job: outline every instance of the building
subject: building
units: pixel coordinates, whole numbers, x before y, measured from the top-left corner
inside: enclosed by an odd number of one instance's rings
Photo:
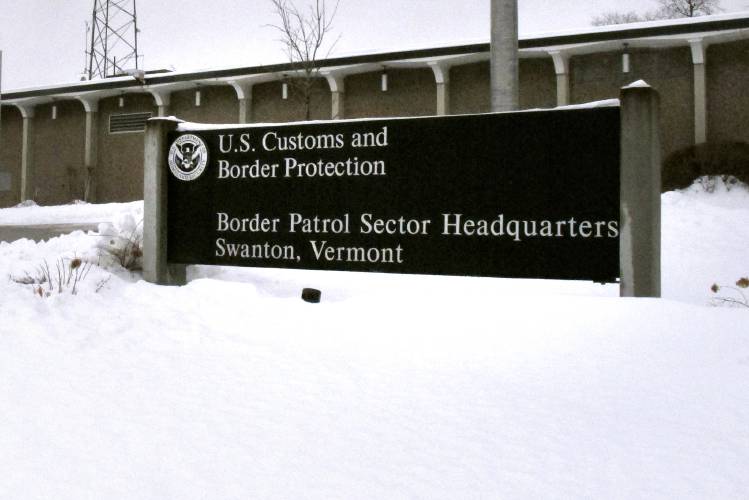
[[[185,120],[208,123],[258,123],[295,121],[304,118],[304,111],[285,82],[294,75],[289,63],[186,73],[160,72],[12,91],[2,93],[0,148],[0,206],[10,206],[29,198],[40,204],[66,203],[87,193],[96,202],[126,201],[143,198],[143,131],[147,117],[173,115]],[[641,23],[520,38],[520,104],[522,109],[551,107],[618,97],[620,86],[643,78],[660,92],[663,155],[697,143],[749,140],[749,13]],[[488,112],[490,107],[489,74],[489,43],[334,58],[320,61],[320,74],[312,95],[311,119],[320,119],[457,114]]]

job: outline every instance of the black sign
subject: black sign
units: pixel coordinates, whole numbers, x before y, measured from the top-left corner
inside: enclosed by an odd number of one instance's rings
[[[477,276],[574,279],[614,281],[619,275],[619,107],[402,119],[386,119],[210,129],[188,128],[171,134],[168,141],[168,260],[174,263]]]

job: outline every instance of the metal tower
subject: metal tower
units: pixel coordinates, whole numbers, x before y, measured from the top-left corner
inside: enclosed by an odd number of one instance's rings
[[[86,72],[89,79],[98,78],[104,78],[110,76],[124,74],[127,70],[138,69],[139,60],[138,47],[138,32],[136,14],[136,0],[94,0],[92,20],[90,27],[90,46],[86,53],[88,67]]]

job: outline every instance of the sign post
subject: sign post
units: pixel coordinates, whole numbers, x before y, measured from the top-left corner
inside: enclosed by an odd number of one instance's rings
[[[167,263],[167,211],[168,199],[167,194],[168,168],[164,151],[167,146],[167,134],[177,128],[179,120],[168,118],[153,118],[148,121],[145,136],[144,170],[143,273],[144,279],[149,282],[166,285],[180,285],[186,283],[185,265],[175,265]]]
[[[643,82],[623,88],[621,92],[621,187],[620,244],[621,272],[620,293],[621,297],[660,297],[661,293],[661,213],[661,172],[658,111],[660,98],[655,90]]]

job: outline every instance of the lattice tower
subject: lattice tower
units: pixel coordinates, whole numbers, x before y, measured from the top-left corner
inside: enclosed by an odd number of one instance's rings
[[[94,0],[92,20],[90,27],[90,44],[86,53],[88,66],[86,72],[89,79],[125,74],[129,70],[138,69],[139,65],[138,42],[138,32],[136,10],[136,0]]]

